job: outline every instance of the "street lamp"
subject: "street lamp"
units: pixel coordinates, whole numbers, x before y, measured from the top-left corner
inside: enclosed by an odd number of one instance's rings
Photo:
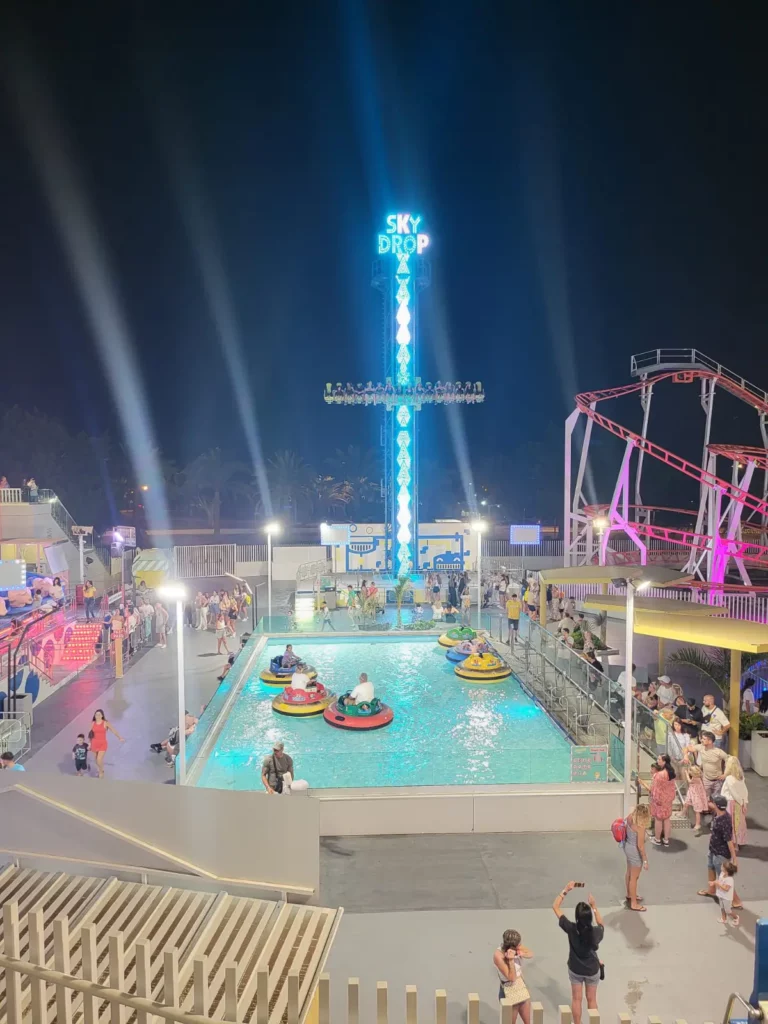
[[[613,579],[612,583],[625,586],[626,592],[626,610],[624,708],[624,816],[628,815],[632,810],[631,801],[632,725],[633,700],[632,683],[633,648],[635,601],[636,592],[642,592],[653,584],[664,586],[682,583],[691,579],[690,574],[660,567],[641,567],[640,572],[629,577]]]
[[[486,528],[486,523],[481,520],[476,520],[471,523],[471,528],[477,535],[476,541],[477,545],[477,573],[478,579],[477,583],[478,597],[477,622],[477,629],[480,630],[481,626],[482,594],[481,564],[482,562],[482,535]]]
[[[183,607],[187,594],[186,588],[179,582],[168,582],[157,588],[158,596],[162,599],[176,602],[177,667],[178,713],[179,726],[179,750],[177,758],[179,785],[185,785],[186,781],[185,744],[185,722],[186,712],[183,637]]]
[[[271,521],[265,525],[264,529],[267,534],[268,542],[268,621],[269,623],[268,630],[271,629],[272,607],[272,536],[280,533],[282,528],[280,523],[276,521]]]

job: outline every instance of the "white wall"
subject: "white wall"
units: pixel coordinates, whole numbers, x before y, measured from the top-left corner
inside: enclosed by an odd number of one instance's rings
[[[67,539],[63,531],[52,517],[49,504],[45,503],[35,504],[20,504],[0,504],[0,539],[5,540],[23,539],[56,540]]]
[[[623,812],[623,788],[619,783],[563,785],[529,785],[486,787],[416,787],[408,790],[396,789],[316,791],[312,796],[320,805],[320,832],[322,836],[347,835],[444,834],[580,831],[598,831],[606,829],[611,822]]]
[[[159,853],[176,857],[220,878],[265,883],[282,888],[301,887],[317,891],[319,884],[319,808],[317,802],[303,797],[274,797],[262,792],[240,792],[104,779],[94,784],[74,777],[28,773],[24,776],[3,772],[5,788],[12,782],[38,793],[78,813],[137,838],[153,847],[153,858]],[[51,854],[65,855],[57,836],[51,835]],[[137,845],[133,863],[141,867],[143,850]],[[6,836],[5,848],[13,838]]]
[[[295,582],[298,568],[303,563],[326,559],[326,547],[318,545],[302,546],[279,546],[275,545],[272,552],[273,566],[272,564],[273,580]]]

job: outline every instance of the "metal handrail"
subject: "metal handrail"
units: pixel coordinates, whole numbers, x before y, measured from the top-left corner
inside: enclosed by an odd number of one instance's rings
[[[757,1021],[763,1020],[763,1013],[761,1009],[754,1007],[737,992],[732,992],[729,997],[723,1019],[723,1024],[729,1024],[731,1010],[735,1001],[740,1001],[747,1011],[748,1020]]]

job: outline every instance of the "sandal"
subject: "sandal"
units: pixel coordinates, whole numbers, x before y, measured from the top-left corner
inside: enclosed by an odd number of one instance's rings
[[[706,896],[716,900],[716,895],[708,890],[698,890],[696,895],[702,896]]]
[[[631,906],[631,903],[628,907],[629,910],[636,912],[646,912],[647,908],[643,906],[635,907]]]

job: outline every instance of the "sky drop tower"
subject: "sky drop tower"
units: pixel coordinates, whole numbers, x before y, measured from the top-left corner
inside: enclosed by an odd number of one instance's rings
[[[430,237],[424,230],[421,215],[397,212],[386,217],[385,230],[377,235],[377,258],[373,265],[372,285],[382,293],[383,353],[384,382],[356,388],[326,385],[325,401],[330,403],[378,405],[384,407],[385,422],[383,427],[385,516],[389,540],[387,558],[389,570],[399,576],[420,568],[418,517],[418,426],[423,405],[479,402],[485,399],[481,384],[463,385],[450,382],[424,385],[419,375],[419,293],[431,283],[431,269],[425,254],[430,245]]]

